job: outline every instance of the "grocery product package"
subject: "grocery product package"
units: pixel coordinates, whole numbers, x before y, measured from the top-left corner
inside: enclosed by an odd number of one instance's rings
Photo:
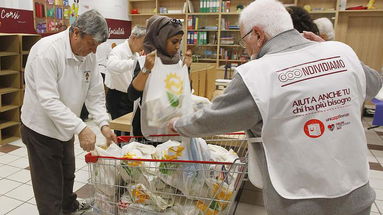
[[[166,126],[170,119],[184,115],[192,112],[192,106],[190,82],[188,72],[186,65],[182,65],[182,61],[176,64],[164,65],[159,58],[156,56],[154,66],[146,83],[143,95],[143,99],[141,109],[141,129],[144,136],[148,137],[149,135],[162,134],[167,134],[167,126]]]

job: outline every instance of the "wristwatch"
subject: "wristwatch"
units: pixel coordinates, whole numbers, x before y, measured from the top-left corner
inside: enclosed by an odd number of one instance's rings
[[[147,74],[151,73],[151,70],[147,70],[144,66],[141,71],[142,73]]]

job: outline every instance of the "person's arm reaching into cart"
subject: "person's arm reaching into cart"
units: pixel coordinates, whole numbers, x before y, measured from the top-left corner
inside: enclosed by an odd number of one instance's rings
[[[224,94],[218,97],[213,101],[212,105],[201,110],[191,115],[188,115],[181,118],[172,119],[169,123],[169,130],[174,130],[183,136],[188,136],[192,137],[213,135],[219,133],[241,131],[253,127],[261,121],[261,116],[257,106],[250,93],[246,87],[240,75],[236,75],[224,93]]]

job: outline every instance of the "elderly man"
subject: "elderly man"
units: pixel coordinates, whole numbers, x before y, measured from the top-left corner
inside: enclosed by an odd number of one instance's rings
[[[96,66],[95,52],[98,45],[106,40],[108,36],[107,23],[100,13],[94,10],[90,10],[79,16],[68,30],[42,39],[32,47],[26,66],[25,75],[26,87],[24,101],[22,108],[21,119],[23,124],[21,128],[22,140],[27,147],[32,181],[36,202],[40,215],[51,215],[68,214],[85,207],[76,200],[76,195],[73,191],[73,187],[75,175],[74,135],[78,134],[80,145],[86,152],[95,149],[96,135],[79,117],[84,102],[108,143],[116,141],[116,137],[108,124],[109,118],[105,106],[105,97],[101,74],[95,70]]]
[[[107,70],[105,80],[105,84],[109,89],[106,98],[106,102],[108,110],[111,115],[112,119],[114,119],[133,111],[133,103],[128,99],[127,90],[135,74],[140,71],[140,67],[138,64],[139,52],[143,50],[143,44],[146,33],[146,28],[138,26],[135,26],[132,30],[129,39],[113,48],[108,58],[106,66],[107,66]],[[120,132],[115,131],[116,135],[120,135]]]
[[[325,42],[319,43],[306,40],[294,29],[290,16],[281,3],[275,0],[256,0],[244,9],[240,16],[241,36],[241,43],[247,50],[253,60],[237,68],[237,74],[223,95],[214,100],[211,106],[192,115],[172,120],[168,127],[185,136],[201,136],[233,131],[245,130],[251,139],[261,136],[262,143],[249,141],[249,177],[252,183],[263,188],[265,206],[269,215],[368,215],[376,194],[369,185],[366,138],[361,120],[361,107],[365,98],[374,96],[383,84],[379,75],[370,70],[364,71],[356,55],[350,47],[338,42]]]

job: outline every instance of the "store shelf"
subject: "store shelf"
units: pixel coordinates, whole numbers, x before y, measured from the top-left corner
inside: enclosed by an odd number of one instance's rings
[[[14,56],[20,54],[17,52],[9,52],[4,51],[0,52],[0,57],[5,56]]]
[[[0,119],[0,129],[2,129],[14,126],[14,125],[18,125],[19,123],[20,122],[12,121],[1,121]]]
[[[219,45],[222,47],[242,47],[239,45]]]
[[[337,11],[331,10],[326,11],[326,10],[321,11],[317,10],[319,11],[311,11],[308,13],[313,14],[335,14],[336,12]]]
[[[20,90],[17,90],[17,91],[9,93],[3,94],[0,95],[0,112],[2,112],[13,109],[15,107],[19,107],[20,105]]]
[[[0,34],[0,56],[18,55],[19,53],[20,48],[20,44],[18,36],[13,34]]]
[[[241,13],[235,12],[222,12],[221,15],[238,15]]]
[[[152,16],[156,14],[154,13],[142,13],[138,14],[129,14],[129,16],[139,17],[140,16]]]
[[[0,95],[4,94],[11,93],[19,91],[19,89],[17,88],[0,88]]]
[[[204,47],[215,47],[218,45],[216,44],[206,44],[202,45],[196,44],[188,44],[188,46]]]
[[[19,122],[15,122],[13,123],[6,126],[8,127],[1,128],[0,135],[0,143],[1,145],[16,141],[17,140],[20,138],[20,124]]]
[[[197,61],[216,61],[215,57],[214,59],[210,58],[209,58],[197,58]]]
[[[184,16],[187,14],[185,13],[161,13],[158,15],[165,16]]]
[[[238,30],[236,29],[224,29],[220,31],[225,32],[240,32],[239,28]]]
[[[241,60],[229,60],[223,59],[219,59],[220,62],[241,62]]]
[[[0,76],[6,75],[17,74],[19,73],[19,71],[13,70],[0,70]]]
[[[0,54],[0,69],[3,70],[11,70],[20,71],[21,65],[20,59],[20,55],[18,54],[14,54],[16,55],[7,55],[1,56]],[[1,85],[1,81],[0,83]]]
[[[186,31],[191,32],[197,32],[195,31],[199,32],[197,31],[210,32],[217,32],[218,30],[219,29],[215,30],[209,30],[199,29],[195,30],[189,29]]]
[[[383,12],[383,9],[373,9],[369,10],[341,10],[338,12],[343,13],[364,13],[369,12],[367,13],[372,12]]]
[[[191,15],[206,16],[217,16],[221,13],[189,13],[186,15]]]
[[[0,112],[10,111],[9,110],[20,108],[19,107],[19,105],[7,105],[0,107]]]
[[[2,145],[6,144],[11,143],[21,138],[18,136],[12,136],[10,137],[6,137],[6,138],[1,140],[0,143],[0,145]]]

